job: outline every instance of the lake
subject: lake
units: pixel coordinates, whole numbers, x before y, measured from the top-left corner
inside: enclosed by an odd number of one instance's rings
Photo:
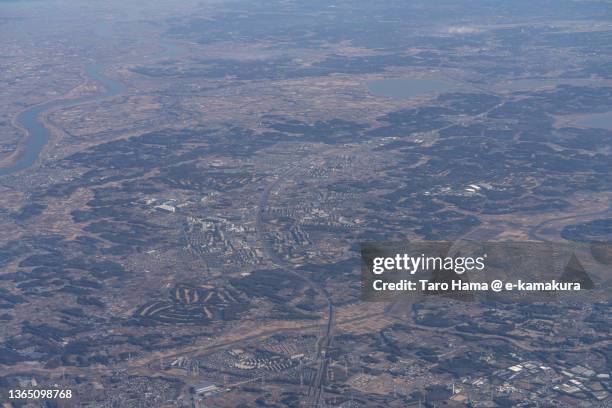
[[[597,81],[592,79],[578,79],[556,78],[525,78],[521,79],[518,79],[502,82],[498,84],[491,84],[493,88],[499,91],[531,91],[542,88],[553,88],[561,85],[584,86],[597,86],[599,85]]]
[[[588,127],[599,128],[610,130],[612,130],[612,111],[607,113],[590,115],[582,119],[575,122],[576,125]]]
[[[456,90],[456,86],[441,79],[435,78],[421,79],[423,78],[410,78],[405,77],[401,78],[394,78],[378,80],[372,80],[367,82],[368,89],[373,95],[398,99],[404,99],[432,93],[441,93]]]

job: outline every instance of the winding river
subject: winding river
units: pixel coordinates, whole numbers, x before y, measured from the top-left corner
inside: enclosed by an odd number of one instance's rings
[[[21,112],[16,119],[18,125],[28,133],[19,145],[19,154],[15,161],[7,166],[0,166],[0,177],[12,174],[26,169],[35,164],[45,146],[51,138],[51,133],[42,120],[44,113],[55,109],[72,106],[95,101],[114,96],[125,92],[127,87],[122,83],[107,76],[102,72],[107,66],[100,64],[85,66],[85,72],[87,76],[95,81],[104,88],[105,92],[73,99],[58,99],[35,105]],[[182,45],[166,39],[157,39],[157,45],[162,47],[158,57],[167,59],[179,57],[190,51]],[[107,22],[102,22],[94,28],[94,35],[107,39],[116,39],[112,36],[113,30],[112,26]]]
[[[93,95],[84,96],[79,98],[54,100],[35,105],[21,112],[16,119],[17,124],[27,132],[27,135],[19,147],[20,151],[16,161],[9,165],[4,167],[0,167],[0,177],[18,172],[32,166],[37,160],[40,154],[51,137],[51,132],[45,125],[42,120],[43,114],[48,111],[64,107],[72,106],[114,96],[123,92],[126,90],[126,86],[122,83],[106,76],[102,72],[105,66],[97,65],[92,65],[85,68],[86,74],[104,88],[104,92]]]

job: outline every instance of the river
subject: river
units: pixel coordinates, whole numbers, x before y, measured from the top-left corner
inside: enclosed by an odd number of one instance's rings
[[[0,176],[9,175],[25,169],[33,165],[37,160],[40,154],[51,137],[51,131],[43,124],[42,117],[45,112],[56,109],[76,105],[114,96],[123,92],[126,90],[126,86],[122,83],[104,75],[102,72],[104,67],[100,65],[90,65],[85,68],[86,74],[104,88],[104,92],[93,95],[89,95],[73,99],[66,99],[54,100],[33,106],[23,111],[17,116],[16,120],[19,126],[26,130],[27,134],[19,147],[20,153],[15,162],[8,166],[0,167]]]
[[[15,162],[10,165],[0,168],[0,176],[6,176],[24,170],[35,164],[45,146],[51,138],[51,133],[41,120],[44,113],[57,109],[95,101],[111,97],[126,91],[126,85],[107,76],[103,72],[107,65],[99,64],[85,66],[85,72],[87,76],[95,81],[104,88],[104,92],[73,99],[58,99],[35,105],[21,112],[16,119],[17,124],[26,130],[27,134],[20,143],[20,152]],[[182,45],[163,38],[157,38],[155,45],[162,48],[157,57],[172,58],[186,54],[190,51]],[[114,40],[121,37],[114,30],[114,26],[106,21],[101,21],[92,27],[92,35],[109,41]],[[146,39],[147,42],[153,39]]]

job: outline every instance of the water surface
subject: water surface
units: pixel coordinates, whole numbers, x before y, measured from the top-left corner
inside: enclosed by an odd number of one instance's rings
[[[455,90],[456,88],[454,85],[439,78],[412,78],[405,77],[401,78],[394,78],[368,81],[367,85],[371,93],[376,96],[388,97],[398,99],[404,99],[432,93],[442,93]]]
[[[105,88],[105,92],[73,99],[67,99],[55,100],[33,106],[23,111],[18,115],[16,120],[19,125],[27,131],[27,135],[20,145],[20,154],[14,163],[6,167],[0,167],[0,176],[8,175],[25,169],[31,166],[35,163],[43,149],[51,137],[51,132],[45,126],[41,120],[41,115],[47,111],[94,101],[100,99],[110,97],[123,92],[126,89],[124,84],[108,77],[102,73],[103,66],[93,65],[85,68],[87,75]]]
[[[51,132],[45,127],[40,118],[44,113],[55,109],[73,106],[106,98],[125,92],[126,88],[124,84],[107,76],[102,72],[107,66],[100,64],[85,67],[86,74],[104,88],[104,92],[73,99],[65,99],[55,100],[33,106],[20,113],[16,119],[17,123],[28,132],[20,144],[21,153],[16,162],[9,166],[0,168],[0,176],[8,175],[26,169],[34,164],[45,146],[51,138]],[[172,58],[189,53],[186,48],[172,41],[161,39],[162,50],[158,57]],[[93,34],[103,38],[114,38],[114,27],[112,23],[107,21],[102,21],[93,27]],[[160,45],[158,39],[156,45]]]
[[[597,80],[587,79],[550,78],[524,78],[522,79],[517,79],[511,80],[494,85],[494,88],[504,91],[528,91],[543,88],[551,88],[562,85],[583,86],[599,86]]]
[[[575,122],[578,125],[587,127],[607,129],[608,130],[612,130],[612,111],[607,113],[590,115],[582,119]]]

